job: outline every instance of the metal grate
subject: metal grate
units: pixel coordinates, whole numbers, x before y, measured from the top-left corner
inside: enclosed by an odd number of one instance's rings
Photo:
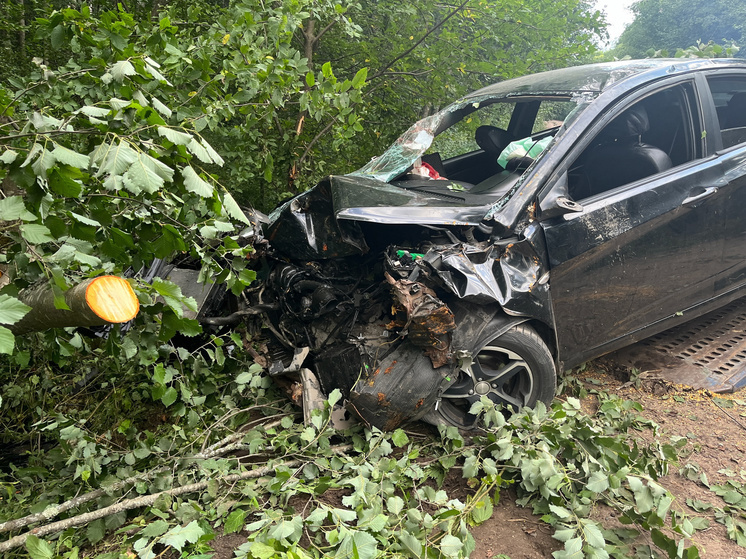
[[[619,352],[619,356],[634,366],[643,365],[647,370],[654,369],[667,380],[700,388],[707,388],[717,392],[731,392],[746,385],[746,298],[742,298],[720,309],[651,337]]]

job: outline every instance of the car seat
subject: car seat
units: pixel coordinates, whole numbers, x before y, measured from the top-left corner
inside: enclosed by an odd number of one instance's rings
[[[475,140],[478,146],[486,152],[489,156],[493,158],[493,161],[497,159],[508,144],[515,139],[508,131],[493,126],[483,125],[478,127],[475,133]]]
[[[596,138],[597,145],[589,150],[582,167],[582,179],[569,191],[575,200],[582,199],[652,175],[668,169],[672,167],[672,161],[666,152],[657,147],[643,142],[642,135],[649,130],[649,121],[646,109],[639,104],[625,111],[611,122]]]

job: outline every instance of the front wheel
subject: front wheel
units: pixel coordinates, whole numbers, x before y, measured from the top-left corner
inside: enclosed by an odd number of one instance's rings
[[[520,324],[497,336],[492,333],[498,327],[496,321],[494,328],[487,327],[482,335],[476,339],[471,351],[472,358],[462,364],[456,380],[443,394],[436,412],[438,421],[464,429],[471,429],[477,426],[478,417],[468,412],[473,404],[485,395],[495,403],[517,410],[525,406],[532,407],[539,401],[549,405],[555,395],[556,375],[554,361],[548,348],[538,334],[528,325]]]

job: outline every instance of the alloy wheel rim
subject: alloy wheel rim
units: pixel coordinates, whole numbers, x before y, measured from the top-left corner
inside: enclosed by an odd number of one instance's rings
[[[462,364],[457,381],[442,393],[440,406],[442,414],[451,424],[466,428],[473,427],[479,417],[468,414],[472,404],[480,400],[482,396],[486,396],[495,403],[517,410],[529,404],[529,400],[533,391],[534,377],[531,368],[523,357],[513,351],[493,343],[483,347],[475,357]]]

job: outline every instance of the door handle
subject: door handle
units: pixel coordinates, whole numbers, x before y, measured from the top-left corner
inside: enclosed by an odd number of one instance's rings
[[[697,205],[696,203],[714,194],[718,191],[718,187],[698,187],[694,189],[693,188],[692,192],[697,192],[696,194],[688,196],[682,203],[682,205],[689,206]]]

